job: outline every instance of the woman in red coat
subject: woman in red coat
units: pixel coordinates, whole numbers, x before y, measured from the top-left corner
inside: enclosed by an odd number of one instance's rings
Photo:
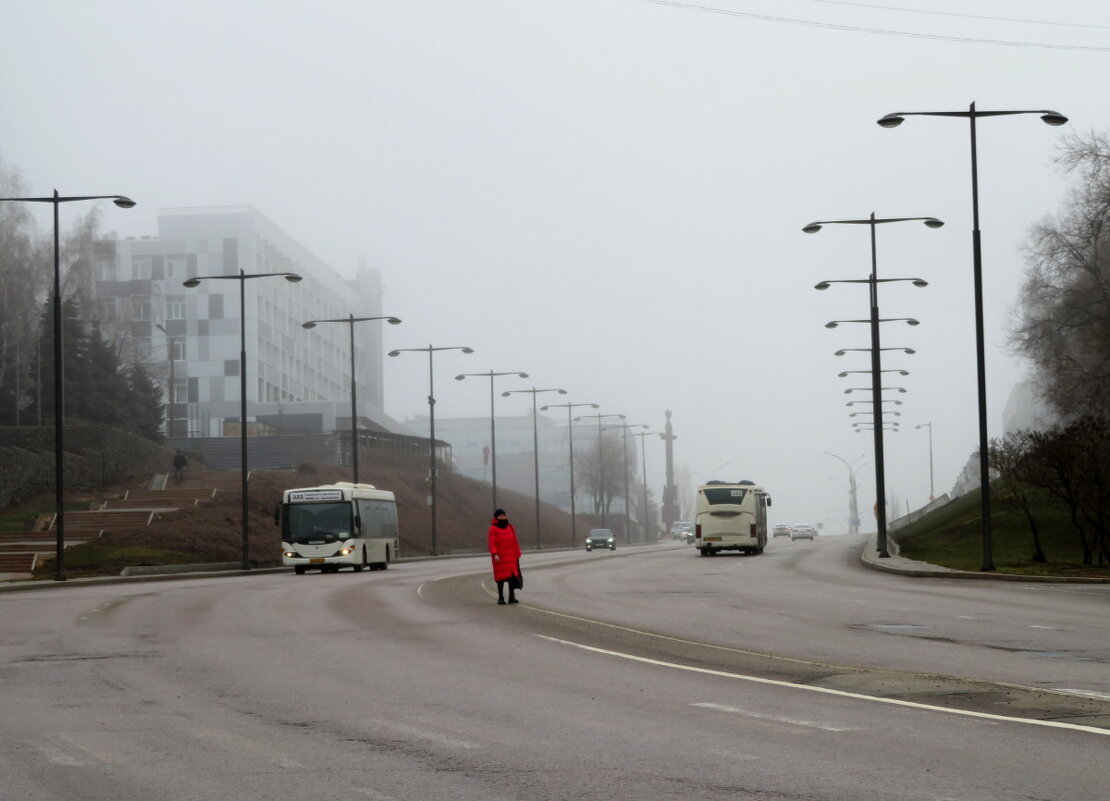
[[[493,572],[498,590],[498,604],[505,605],[504,584],[509,583],[509,597],[507,603],[512,604],[518,603],[515,593],[515,584],[509,579],[521,576],[519,564],[521,550],[513,527],[509,522],[504,509],[496,509],[488,534],[488,545],[491,556]]]

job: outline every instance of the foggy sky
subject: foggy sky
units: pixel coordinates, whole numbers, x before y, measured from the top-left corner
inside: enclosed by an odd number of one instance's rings
[[[1110,53],[916,38],[880,32],[1110,48],[1110,5],[1092,0],[1033,2],[885,0],[884,6],[1102,26],[1074,27],[902,12],[810,0],[703,0],[701,6],[877,31],[811,26],[631,0],[374,0],[258,1],[0,0],[0,156],[36,194],[128,194],[140,204],[129,212],[106,206],[103,226],[124,236],[155,234],[159,208],[245,203],[256,207],[342,274],[353,275],[360,258],[383,270],[385,312],[406,321],[384,331],[386,349],[467,344],[477,353],[436,357],[437,417],[487,415],[488,388],[451,379],[457,372],[523,370],[535,380],[502,380],[500,388],[565,387],[570,401],[591,401],[662,430],[664,409],[673,409],[677,460],[695,475],[756,480],[773,493],[772,520],[844,526],[846,469],[825,451],[851,461],[862,454],[861,509],[873,503],[871,435],[852,432],[848,386],[868,386],[868,375],[838,378],[838,371],[869,368],[866,353],[832,356],[838,348],[868,347],[867,325],[825,329],[825,321],[867,317],[867,288],[851,284],[814,292],[818,280],[867,277],[871,259],[866,226],[830,226],[810,237],[800,231],[811,220],[932,215],[947,221],[940,231],[904,222],[878,229],[879,277],[922,277],[931,286],[884,285],[879,294],[883,317],[918,317],[921,326],[884,325],[883,345],[916,348],[916,356],[886,354],[883,367],[911,370],[884,383],[905,387],[901,432],[887,436],[887,487],[901,503],[919,507],[928,495],[928,439],[917,424],[933,422],[937,494],[947,491],[977,445],[968,122],[914,117],[894,131],[874,125],[888,111],[1054,108],[1073,120],[1064,129],[1045,126],[1033,115],[979,121],[979,160],[991,435],[1001,435],[1001,410],[1026,367],[1007,350],[1007,327],[1025,273],[1021,247],[1031,225],[1059,209],[1069,182],[1051,163],[1063,134],[1110,128],[1104,85]],[[386,412],[399,419],[426,412],[427,360],[408,354],[386,361]],[[648,441],[649,481],[659,498],[663,446]],[[517,395],[498,404],[501,414],[530,414],[530,397]]]

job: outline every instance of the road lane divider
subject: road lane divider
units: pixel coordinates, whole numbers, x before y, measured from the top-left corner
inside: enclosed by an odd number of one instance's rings
[[[597,647],[535,633],[536,637],[556,643],[603,655],[666,668],[778,687],[816,693],[913,709],[961,716],[984,720],[1038,726],[1106,736],[1110,736],[1110,730],[1059,721],[1015,717],[955,708],[950,708],[893,698],[883,697],[803,684],[675,663]]]

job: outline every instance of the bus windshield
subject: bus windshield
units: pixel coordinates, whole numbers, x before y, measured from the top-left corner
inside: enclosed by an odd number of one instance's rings
[[[745,489],[732,487],[722,487],[710,488],[708,487],[703,490],[704,496],[707,502],[714,505],[720,504],[737,505],[743,504],[746,495],[749,490]]]
[[[353,522],[352,505],[349,501],[336,503],[294,504],[287,505],[284,521],[284,540],[289,543],[312,544],[328,544],[352,538]]]

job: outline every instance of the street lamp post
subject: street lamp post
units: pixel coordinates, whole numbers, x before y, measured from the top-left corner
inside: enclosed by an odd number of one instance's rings
[[[463,381],[467,377],[488,377],[490,381],[490,420],[492,483],[492,499],[491,513],[498,507],[497,496],[496,432],[495,419],[495,409],[494,378],[498,376],[517,376],[521,378],[529,377],[527,373],[514,371],[502,372],[495,372],[491,370],[486,372],[459,374],[454,378],[459,381]]]
[[[428,503],[431,514],[431,555],[437,555],[437,508],[436,504],[437,472],[435,445],[435,425],[434,410],[435,404],[434,387],[433,355],[436,351],[455,350],[460,350],[464,353],[473,354],[474,350],[466,346],[453,346],[435,347],[430,344],[428,347],[399,349],[388,352],[390,357],[396,357],[403,352],[427,352],[429,362],[429,393],[428,397],[429,411],[429,471],[428,480],[430,492]]]
[[[650,436],[662,436],[661,432],[644,431],[632,434],[632,436],[640,438],[640,446],[642,461],[641,467],[642,479],[642,524],[645,542],[651,542],[648,533],[649,529],[648,512],[647,478],[646,475],[646,451],[644,438]]]
[[[169,414],[167,418],[167,432],[170,437],[173,437],[175,433],[174,427],[175,417],[175,362],[174,341],[175,337],[169,333],[167,329],[161,324],[155,324],[155,327],[162,331],[167,337],[169,364],[169,387],[168,398]]]
[[[982,117],[1009,116],[1037,113],[1045,124],[1059,126],[1068,123],[1068,117],[1051,110],[1006,110],[978,111],[973,101],[967,111],[915,112],[897,112],[888,114],[876,121],[883,128],[894,128],[900,126],[907,116],[928,116],[962,118],[968,118],[970,131],[971,181],[973,228],[973,274],[975,313],[979,437],[979,454],[981,503],[982,571],[994,571],[992,547],[991,516],[986,389],[981,239],[979,216],[976,120]]]
[[[602,520],[602,528],[607,528],[606,493],[606,486],[604,468],[603,438],[602,419],[612,417],[624,419],[625,415],[617,413],[605,414],[584,415],[574,419],[577,421],[589,417],[598,419],[598,432],[599,492]]]
[[[631,544],[631,529],[629,509],[630,502],[628,451],[628,428],[650,428],[645,424],[631,424],[623,422],[611,427],[614,428],[620,428],[622,432],[624,484],[624,499],[625,536],[626,544]]]
[[[346,318],[323,319],[306,321],[302,324],[302,328],[307,329],[315,328],[318,323],[346,323],[349,327],[349,336],[351,380],[350,400],[351,404],[351,440],[353,481],[356,485],[360,482],[359,467],[359,444],[357,418],[356,361],[355,350],[354,323],[359,322],[385,320],[392,325],[397,325],[401,323],[401,319],[390,316],[363,317],[355,318],[352,313]]]
[[[60,196],[56,188],[51,197],[24,197],[0,198],[0,202],[17,202],[50,203],[53,207],[53,291],[52,304],[53,326],[53,369],[55,452],[55,505],[56,561],[55,581],[66,581],[64,570],[64,426],[63,335],[61,292],[59,207],[61,203],[94,200],[109,199],[118,207],[128,209],[137,204],[128,197],[121,195],[77,196]]]
[[[597,403],[565,403],[546,405],[540,408],[545,411],[551,408],[567,408],[568,418],[569,464],[571,519],[571,547],[576,544],[576,509],[574,473],[573,428],[573,421],[571,417],[573,408],[584,406],[594,408],[600,408]]]
[[[241,339],[240,362],[240,414],[241,470],[241,569],[245,571],[250,569],[249,555],[248,510],[248,487],[247,406],[245,303],[245,282],[250,279],[270,277],[283,277],[292,284],[303,280],[299,274],[291,272],[273,272],[248,274],[241,268],[237,275],[194,276],[184,281],[183,285],[188,288],[196,288],[203,280],[238,280],[240,285],[240,329]]]
[[[844,463],[849,473],[849,513],[850,519],[849,534],[858,534],[860,525],[856,473],[864,465],[855,465],[858,461],[864,458],[862,454],[854,459],[851,463],[839,456],[828,452],[823,453]]]
[[[935,501],[934,486],[933,443],[932,432],[932,423],[928,422],[915,426],[915,430],[925,427],[928,428],[929,456],[930,493],[929,498],[930,502]]]
[[[537,394],[547,392],[556,392],[563,395],[567,394],[566,390],[560,388],[540,389],[533,387],[533,389],[509,391],[502,392],[503,397],[518,393],[528,393],[532,395],[533,409],[534,449],[534,476],[536,547],[538,551],[541,547],[540,492],[538,449],[538,425]]]
[[[879,224],[913,221],[920,221],[930,228],[941,228],[944,222],[932,217],[890,218],[878,218],[873,211],[867,219],[820,221],[813,222],[802,228],[805,233],[818,233],[827,224],[868,225],[870,230],[871,258],[871,275],[866,279],[857,279],[819,282],[814,288],[825,291],[833,283],[864,283],[869,286],[870,306],[870,316],[868,320],[850,322],[866,322],[870,325],[871,347],[872,398],[875,421],[874,434],[877,506],[877,549],[879,558],[889,558],[887,545],[885,483],[882,413],[880,379],[882,372],[879,324],[884,321],[879,317],[878,296],[878,284],[887,282],[910,281],[917,287],[925,287],[928,283],[918,278],[878,279],[877,274],[877,244],[876,229]],[[834,328],[843,321],[832,321],[826,327]],[[906,319],[908,325],[918,325],[918,320]]]

